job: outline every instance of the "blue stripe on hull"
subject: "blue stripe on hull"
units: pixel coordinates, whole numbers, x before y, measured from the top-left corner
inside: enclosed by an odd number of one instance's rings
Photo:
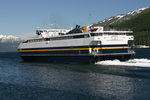
[[[20,52],[20,54],[89,54],[89,50],[71,50],[69,51],[46,51],[32,52]]]
[[[128,52],[128,49],[104,49],[100,52],[102,52],[102,54],[109,53],[124,53]]]
[[[79,56],[81,55],[75,56],[77,55],[71,56],[57,56],[59,55],[55,56],[57,55],[53,56],[21,56],[24,61],[37,62],[68,62],[83,63],[93,63],[104,60],[111,60],[118,59],[122,61],[125,61],[129,59],[132,55],[133,54],[128,54],[124,55],[116,55],[110,56],[112,55],[98,56],[88,55],[84,56],[84,55]]]
[[[68,51],[45,51],[31,52],[20,52],[20,54],[89,54],[89,50],[70,50]],[[99,53],[103,54],[108,53],[124,53],[128,52],[128,49],[103,49],[98,51],[100,52]]]
[[[34,61],[39,62],[75,62],[78,63],[76,62],[81,63],[89,63],[93,60],[93,56],[22,56],[23,60],[25,61],[36,62]]]

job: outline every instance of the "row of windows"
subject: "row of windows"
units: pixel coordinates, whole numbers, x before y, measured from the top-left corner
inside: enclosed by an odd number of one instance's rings
[[[84,38],[88,38],[89,36],[89,34],[84,34],[86,35],[80,35],[70,36],[58,37],[48,38],[34,39],[25,41],[22,43],[35,42],[40,42],[47,41],[60,40],[73,39]]]
[[[96,36],[109,35],[131,35],[129,34],[133,35],[131,33],[127,34],[128,33],[91,33],[90,32],[91,36]]]
[[[38,42],[47,41],[60,40],[72,39],[83,38],[88,38],[89,36],[89,34],[84,34],[86,35],[80,35],[68,36],[60,37],[46,38],[36,39],[28,40],[22,43],[33,42]],[[90,33],[91,36],[96,36],[109,35],[130,35],[126,33]]]

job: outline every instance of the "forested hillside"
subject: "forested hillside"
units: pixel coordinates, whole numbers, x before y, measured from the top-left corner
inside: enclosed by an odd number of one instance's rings
[[[133,31],[134,33],[135,41],[134,39],[134,44],[137,45],[146,45],[150,46],[150,8],[146,9],[140,13],[133,16],[132,17],[125,20],[120,21],[116,21],[112,23],[113,22],[107,22],[107,24],[102,23],[100,24],[96,24],[99,25],[104,25],[105,29],[106,28],[110,27],[108,28],[119,29],[129,29]]]
[[[132,30],[133,30],[135,38],[134,44],[139,45],[143,44],[144,45],[150,45],[150,8],[148,9],[147,9],[141,13],[133,17],[129,20],[124,21],[120,23],[115,23],[111,25],[115,28],[128,28]]]

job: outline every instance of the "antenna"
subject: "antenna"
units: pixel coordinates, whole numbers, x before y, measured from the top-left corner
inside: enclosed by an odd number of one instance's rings
[[[50,19],[50,15],[48,13],[48,24],[49,30],[51,28]]]
[[[50,29],[50,18],[48,16],[48,23]]]
[[[37,26],[37,29],[39,29],[39,23]]]
[[[54,26],[56,30],[56,20],[54,23],[55,26]]]
[[[51,24],[51,29],[53,29],[53,24]]]
[[[90,12],[90,24],[92,24],[92,17],[91,19],[92,15]]]

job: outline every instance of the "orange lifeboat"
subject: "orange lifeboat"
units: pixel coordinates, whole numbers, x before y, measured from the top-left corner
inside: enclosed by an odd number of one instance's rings
[[[99,28],[93,28],[89,30],[92,32],[95,31]]]

